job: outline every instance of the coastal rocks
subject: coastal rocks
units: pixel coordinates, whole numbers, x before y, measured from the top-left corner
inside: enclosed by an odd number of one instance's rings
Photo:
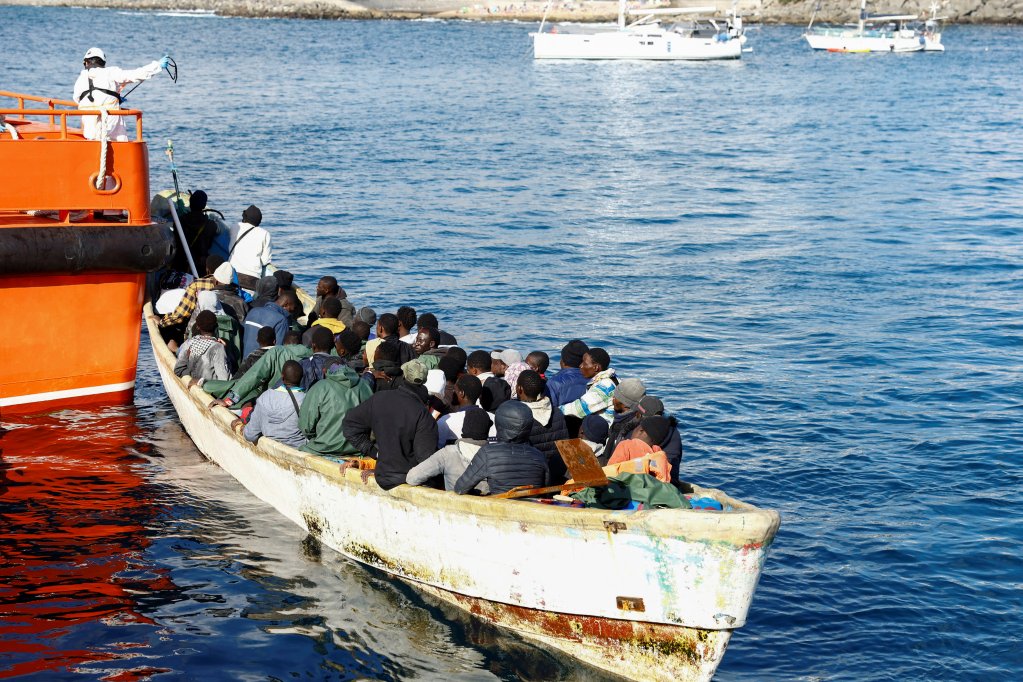
[[[181,2],[174,0],[0,0],[0,5],[35,5],[93,7],[148,10],[205,10],[228,16],[352,19],[415,19],[427,17],[458,19],[540,21],[548,5],[545,0],[483,0],[476,2],[456,0],[188,0]],[[859,12],[859,0],[739,0],[738,9],[750,22],[773,24],[806,24],[813,15],[815,21],[844,23],[854,21]],[[952,24],[1023,24],[1023,0],[938,0],[938,13]],[[617,14],[617,2],[613,0],[553,0],[547,20],[588,22],[613,20]],[[868,12],[872,14],[916,14],[924,17],[930,13],[931,0],[868,0]],[[716,5],[721,14],[732,8],[732,0],[717,0],[708,3],[697,0],[670,0],[673,6]],[[656,6],[666,3],[644,0],[629,5]]]

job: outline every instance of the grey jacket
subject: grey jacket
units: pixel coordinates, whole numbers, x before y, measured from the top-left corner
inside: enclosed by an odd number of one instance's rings
[[[205,336],[195,336],[185,341],[179,349],[177,361],[174,368],[175,374],[180,377],[187,375],[198,380],[223,380],[230,379],[231,375],[228,366],[226,348],[217,338]]]
[[[255,443],[261,435],[296,448],[302,447],[308,441],[299,427],[299,416],[292,401],[283,386],[268,390],[259,396],[249,421],[244,427],[244,435],[247,440]],[[291,392],[300,406],[306,394],[299,388],[292,388]]]
[[[481,447],[487,443],[483,440],[459,439],[458,441],[439,450],[423,462],[411,469],[407,474],[406,481],[409,485],[422,485],[429,479],[440,474],[444,475],[445,490],[453,491],[455,483],[469,465]],[[489,488],[486,482],[482,482],[476,488],[483,494],[488,494]]]

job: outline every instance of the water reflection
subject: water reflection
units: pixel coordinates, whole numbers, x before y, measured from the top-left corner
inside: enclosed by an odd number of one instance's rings
[[[223,471],[200,456],[171,415],[165,400],[146,405],[145,387],[139,408],[112,408],[95,412],[66,412],[6,422],[0,466],[0,535],[3,547],[0,578],[0,678],[36,674],[52,680],[71,674],[107,680],[130,680],[160,677],[285,678],[404,680],[413,678],[562,680],[603,679],[602,674],[477,620],[457,609],[428,601],[408,585],[349,561],[317,542],[247,492]]]

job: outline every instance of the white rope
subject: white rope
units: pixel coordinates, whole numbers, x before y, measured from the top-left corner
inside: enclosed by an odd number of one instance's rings
[[[108,135],[107,123],[108,115],[106,108],[100,108],[100,135],[99,140],[101,145],[100,150],[100,161],[95,184],[97,189],[101,190],[105,188],[105,184],[107,163]]]

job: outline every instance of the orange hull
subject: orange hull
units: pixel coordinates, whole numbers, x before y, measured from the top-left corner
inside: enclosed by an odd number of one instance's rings
[[[140,312],[144,297],[145,274],[133,273],[96,273],[84,275],[54,275],[0,276],[0,310],[4,311],[2,364],[0,368],[0,408],[5,412],[34,411],[102,402],[131,402],[134,387],[141,321]]]
[[[164,264],[172,252],[168,227],[152,223],[149,206],[148,150],[141,138],[140,112],[122,112],[136,118],[136,141],[106,143],[83,138],[77,125],[82,113],[71,103],[0,92],[0,96],[14,99],[17,107],[0,111],[0,186],[6,187],[0,198],[0,411],[22,413],[103,403],[129,403],[133,397],[146,274]],[[25,102],[41,104],[48,108],[28,108]]]

